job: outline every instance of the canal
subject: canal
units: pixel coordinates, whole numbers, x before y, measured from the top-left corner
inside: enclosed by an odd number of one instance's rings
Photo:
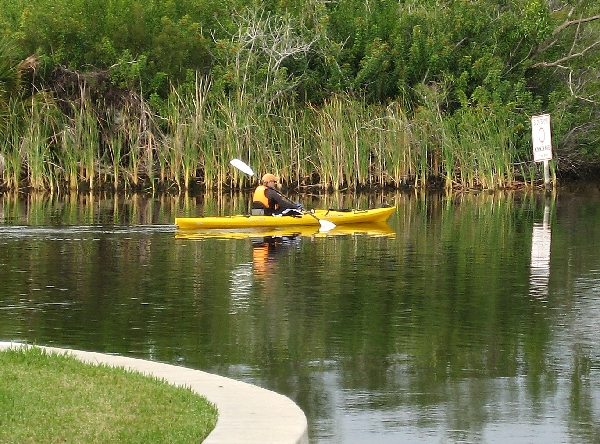
[[[196,368],[253,383],[287,395],[301,407],[308,417],[311,443],[437,443],[444,442],[531,443],[598,442],[600,424],[600,189],[593,184],[560,189],[555,195],[536,192],[470,193],[454,195],[387,193],[369,195],[293,196],[307,207],[365,207],[391,204],[398,206],[387,226],[319,233],[317,229],[280,232],[183,232],[172,225],[175,217],[245,212],[248,195],[169,196],[0,196],[0,339],[125,355]]]

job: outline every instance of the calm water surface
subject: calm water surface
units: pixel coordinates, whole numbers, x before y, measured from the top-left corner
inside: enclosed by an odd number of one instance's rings
[[[217,236],[177,231],[173,225],[175,215],[222,214],[244,211],[247,196],[89,198],[0,197],[0,340],[13,340],[127,355],[196,368],[248,381],[288,395],[300,405],[309,419],[311,443],[438,443],[442,442],[533,443],[598,442],[600,430],[600,193],[596,185],[560,191],[552,197],[534,193],[470,194],[451,197],[405,194],[300,198],[310,206],[367,206],[391,203],[399,206],[388,227],[370,227],[355,231],[283,233],[221,233]]]

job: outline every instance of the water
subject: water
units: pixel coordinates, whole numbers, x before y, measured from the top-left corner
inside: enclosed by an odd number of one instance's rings
[[[307,414],[312,443],[438,443],[442,442],[533,443],[597,442],[600,429],[600,194],[594,186],[561,191],[555,196],[519,193],[462,195],[453,197],[405,195],[335,196],[323,206],[370,205],[395,201],[399,211],[389,220],[390,229],[367,233],[303,232],[298,236],[242,236],[231,233],[214,237],[180,232],[171,224],[175,215],[222,214],[243,210],[246,197],[223,196],[102,199],[30,197],[23,201],[0,197],[0,340],[14,340],[133,356],[206,370],[264,386],[293,398]]]

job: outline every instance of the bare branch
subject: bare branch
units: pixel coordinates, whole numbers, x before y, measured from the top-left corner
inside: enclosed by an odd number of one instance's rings
[[[579,27],[582,24],[591,22],[600,19],[600,14],[588,17],[584,17],[574,20],[569,20],[574,11],[574,6],[569,13],[567,19],[552,32],[552,37],[558,36],[561,32],[570,27],[576,25]],[[545,52],[554,46],[559,40],[558,38],[554,38],[543,46],[533,53],[532,57],[535,57]],[[574,46],[577,39],[574,39]]]
[[[553,31],[553,35],[557,35],[565,29],[571,26],[576,25],[581,25],[581,24],[593,21],[600,19],[600,14],[593,16],[589,17],[585,17],[575,20],[567,20],[560,25]]]
[[[595,51],[600,47],[600,35],[583,29],[590,23],[600,19],[600,14],[584,17],[580,8],[585,0],[581,0],[568,11],[566,19],[556,27],[543,45],[532,53],[529,58],[532,62],[539,56],[553,48],[561,46],[565,48],[562,54],[556,59],[551,61],[545,60],[534,62],[530,68],[553,68],[562,70],[565,74],[565,85],[573,98],[592,104],[598,104],[597,100],[587,92],[595,90],[593,84],[597,83],[598,77],[594,75],[586,75],[586,69],[583,65],[589,65],[588,69],[596,70],[594,60],[587,61],[584,57]],[[564,33],[568,29],[572,29],[571,33]],[[581,14],[578,18],[574,18],[575,14]]]
[[[570,70],[569,75],[569,83],[568,81],[570,91],[572,96],[576,98],[587,102],[590,103],[598,105],[600,103],[597,101],[595,101],[589,98],[578,95],[574,90],[573,84],[574,84],[572,76],[573,76],[573,72],[574,71]]]
[[[581,51],[577,53],[570,53],[564,57],[552,62],[539,62],[532,65],[532,68],[541,67],[558,67],[565,62],[575,58],[584,56],[587,52],[600,44],[600,40],[598,40]]]

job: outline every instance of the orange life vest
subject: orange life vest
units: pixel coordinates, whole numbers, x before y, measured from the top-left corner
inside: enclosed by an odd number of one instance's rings
[[[263,204],[265,209],[266,209],[270,208],[269,204],[269,200],[266,195],[267,187],[264,185],[259,185],[255,190],[253,196],[253,204],[258,203]],[[276,210],[278,206],[276,203],[273,209],[272,207],[271,209]]]

